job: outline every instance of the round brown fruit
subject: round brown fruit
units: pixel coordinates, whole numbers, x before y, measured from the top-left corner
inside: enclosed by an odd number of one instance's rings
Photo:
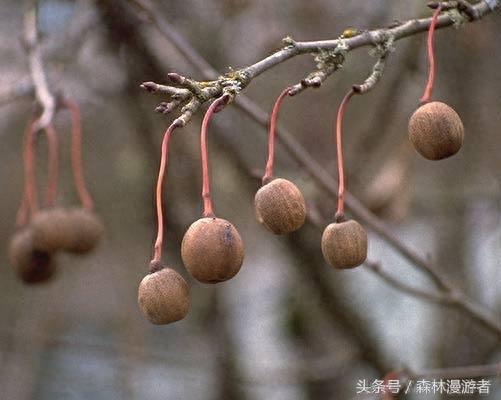
[[[365,231],[359,223],[353,220],[332,223],[326,227],[323,233],[321,245],[324,258],[328,264],[337,269],[346,269],[355,267],[360,265],[366,260],[367,254],[367,235]]]
[[[60,208],[52,208],[42,210],[36,213],[31,223],[33,234],[33,244],[36,249],[43,252],[53,253],[67,248],[69,244],[69,238],[68,234],[70,227],[70,223],[67,210]]]
[[[151,273],[143,278],[139,286],[138,293],[138,303],[142,312],[149,321],[156,325],[167,324],[181,320],[187,315],[189,308],[189,288],[182,276],[172,269],[168,268],[164,268]]]
[[[50,253],[36,250],[33,245],[33,236],[31,228],[24,228],[13,235],[9,245],[9,257],[18,277],[26,284],[31,284],[42,283],[48,281],[54,276],[56,269],[56,263],[54,262]]]
[[[77,254],[84,254],[93,250],[98,244],[104,233],[104,227],[99,217],[91,211],[81,208],[71,208],[67,210],[67,214],[69,223],[67,234],[68,234],[68,240],[64,249],[69,252]]]
[[[237,274],[241,267],[244,255],[244,250],[241,238],[237,230],[231,223],[224,219],[207,217],[199,219],[192,224],[184,235],[181,248],[181,254],[184,265],[192,276],[199,281],[205,283],[216,283],[228,280]]]
[[[257,218],[263,225],[275,234],[286,234],[294,231],[298,229],[304,224],[306,213],[305,201],[302,194],[295,184],[285,179],[277,178],[268,183],[259,189],[255,196],[255,205]]]
[[[449,106],[441,102],[430,102],[421,106],[414,112],[409,121],[408,131],[410,140],[418,152],[424,157],[430,160],[440,160],[451,156],[457,153],[460,149],[462,145],[464,136],[464,128],[461,120],[458,114]]]

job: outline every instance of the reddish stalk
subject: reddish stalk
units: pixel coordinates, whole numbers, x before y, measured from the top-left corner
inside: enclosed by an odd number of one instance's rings
[[[290,87],[288,87],[282,91],[276,100],[272,110],[269,123],[268,136],[268,156],[267,163],[265,169],[265,173],[262,179],[262,185],[265,185],[271,181],[273,176],[274,150],[276,123],[279,108],[284,97],[289,94]]]
[[[28,210],[31,217],[37,211],[38,207],[37,203],[36,182],[34,167],[35,149],[34,151],[36,132],[34,129],[36,119],[32,119],[27,126],[25,136],[23,148],[24,168],[25,173],[23,195],[20,207],[17,214],[17,219],[16,223],[18,227],[22,227],[26,222],[28,218]],[[47,139],[49,156],[48,177],[48,181],[45,205],[49,207],[53,206],[55,201],[57,189],[57,171],[58,159],[57,161],[58,146],[57,135],[51,123],[44,130]]]
[[[66,99],[64,103],[66,107],[69,111],[71,116],[72,144],[71,145],[71,161],[73,177],[76,190],[83,208],[87,210],[92,210],[93,206],[93,201],[86,187],[82,169],[81,144],[81,126],[80,111],[78,105],[73,101]]]
[[[49,175],[46,195],[46,199],[45,203],[46,207],[50,207],[54,206],[56,197],[57,189],[58,161],[58,142],[56,133],[54,128],[52,124],[50,124],[44,129],[48,144],[49,160],[48,173]]]
[[[34,137],[35,133],[34,128],[36,119],[34,117],[28,124],[25,130],[23,149],[24,181],[23,195],[20,207],[17,214],[17,226],[21,227],[26,224],[28,218],[28,214],[33,215],[37,209],[37,203],[36,192],[34,189],[35,182],[33,162],[33,151]]]
[[[336,138],[337,154],[338,176],[338,200],[337,211],[335,217],[336,222],[342,222],[344,219],[344,193],[345,189],[344,174],[343,162],[342,147],[342,121],[344,114],[346,106],[350,99],[356,92],[352,88],[345,96],[342,101],[338,110],[337,118],[336,123]]]
[[[25,189],[23,189],[23,194],[20,206],[19,207],[16,217],[16,227],[19,228],[23,227],[26,223],[27,220],[28,202],[26,194]]]
[[[210,119],[214,113],[220,111],[222,107],[228,100],[228,96],[224,95],[217,99],[210,105],[205,114],[202,122],[200,134],[201,157],[202,167],[202,189],[203,211],[203,217],[215,217],[210,191],[208,156],[207,153],[207,130]]]
[[[161,149],[161,158],[157,181],[156,188],[156,200],[157,222],[158,226],[157,231],[157,235],[154,247],[154,255],[152,261],[156,261],[160,262],[163,242],[163,219],[162,196],[162,189],[163,181],[168,161],[168,146],[169,140],[174,130],[177,126],[177,124],[173,122],[166,130],[163,137]]]
[[[428,63],[428,80],[423,95],[420,100],[421,104],[429,102],[432,94],[434,80],[435,70],[435,64],[433,46],[433,37],[438,18],[439,15],[442,9],[441,3],[439,3],[437,8],[434,13],[429,27],[427,41]]]

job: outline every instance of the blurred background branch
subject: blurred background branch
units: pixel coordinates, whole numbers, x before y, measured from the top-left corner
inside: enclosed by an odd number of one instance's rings
[[[39,41],[37,14],[37,1],[31,1],[29,6],[26,11],[24,17],[24,38],[23,42],[28,56],[29,62],[30,72],[37,100],[42,108],[42,114],[36,122],[35,129],[42,129],[47,127],[52,121],[55,112],[56,102],[54,97],[49,89],[46,75],[43,64]]]

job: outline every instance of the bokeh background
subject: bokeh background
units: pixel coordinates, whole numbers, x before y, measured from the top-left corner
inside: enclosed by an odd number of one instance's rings
[[[24,127],[34,109],[31,93],[14,98],[4,95],[30,81],[27,58],[20,41],[25,3],[3,1],[0,6],[0,221],[0,400],[127,399],[253,400],[370,399],[356,394],[357,380],[373,380],[399,368],[422,369],[492,363],[500,359],[498,338],[455,310],[427,303],[395,290],[364,266],[348,272],[334,271],[324,263],[320,249],[320,231],[309,223],[289,237],[274,237],[254,219],[253,199],[266,158],[266,130],[233,106],[214,117],[209,134],[211,176],[216,212],[236,225],[245,243],[246,256],[242,270],[233,280],[213,286],[200,284],[187,275],[180,259],[180,242],[187,227],[201,215],[201,178],[198,139],[201,112],[171,140],[169,169],[165,184],[166,238],[163,260],[185,276],[191,288],[192,307],[186,320],[164,327],[149,325],[137,308],[137,286],[146,273],[156,227],[153,196],[162,133],[171,119],[153,112],[156,104],[166,99],[140,91],[139,83],[149,80],[165,83],[167,71],[202,79],[201,74],[125,0],[43,0],[38,4],[43,53],[52,89],[74,98],[82,107],[84,136],[84,170],[98,210],[106,226],[106,239],[92,255],[79,258],[59,254],[57,278],[42,286],[24,286],[16,277],[6,255],[23,186],[21,147]],[[433,163],[420,158],[411,148],[406,131],[407,119],[417,105],[426,77],[425,34],[398,41],[379,85],[369,94],[352,99],[344,121],[344,147],[349,190],[391,227],[406,244],[435,260],[435,266],[453,282],[496,313],[500,314],[501,199],[500,172],[501,164],[501,79],[501,15],[496,13],[477,23],[436,32],[437,79],[433,96],[453,106],[463,119],[467,136],[461,152],[453,158]],[[240,0],[155,1],[159,11],[220,73],[253,63],[280,47],[282,38],[289,35],[298,40],[335,39],[346,27],[367,28],[388,25],[393,21],[431,15],[424,1]],[[324,167],[335,174],[335,155],[332,129],[338,104],[351,85],[364,80],[374,62],[366,48],[351,52],[343,68],[318,89],[284,101],[279,120]],[[282,88],[298,81],[314,68],[312,56],[304,55],[283,63],[254,80],[244,92],[268,111]],[[295,181],[306,197],[309,214],[326,225],[332,219],[336,199],[326,194],[279,144],[276,155],[276,174]],[[369,254],[396,277],[419,287],[431,287],[429,282],[375,234],[369,231]],[[77,203],[69,169],[69,114],[60,111],[54,120],[61,141],[59,206]],[[45,180],[45,142],[40,142],[37,165],[41,191]],[[498,381],[492,378],[491,398],[500,396]]]

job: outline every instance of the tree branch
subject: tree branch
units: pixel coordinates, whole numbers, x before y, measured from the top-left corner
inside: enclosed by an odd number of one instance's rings
[[[35,124],[35,130],[46,128],[51,122],[55,112],[56,102],[54,97],[49,90],[46,75],[43,67],[42,56],[39,45],[39,37],[37,23],[37,2],[32,0],[24,16],[24,44],[28,55],[30,72],[35,90],[36,97],[43,110],[42,114]]]
[[[448,295],[440,293],[436,293],[426,290],[417,288],[407,284],[394,277],[385,270],[381,265],[382,264],[369,259],[363,264],[367,269],[377,275],[389,285],[397,290],[417,298],[419,298],[433,303],[445,305],[450,305],[454,302]]]
[[[47,41],[44,49],[46,58],[50,58],[56,55],[59,60],[61,60],[61,53],[65,53],[65,49],[72,49],[67,53],[71,53],[72,60],[84,42],[86,37],[86,33],[96,28],[98,22],[96,18],[89,13],[76,13],[78,14],[62,37],[56,36]],[[7,105],[15,101],[27,98],[32,98],[35,93],[34,79],[32,78],[33,74],[30,66],[30,72],[24,77],[14,82],[6,88],[0,94],[0,107]],[[61,78],[60,74],[49,71],[46,81],[54,81],[57,85],[57,80]],[[69,56],[64,57],[63,63],[67,63]],[[23,43],[27,42],[23,36]],[[41,62],[36,64],[40,65]]]
[[[193,96],[198,97],[202,104],[207,101],[220,97],[229,86],[233,86],[233,90],[236,94],[246,87],[253,79],[270,69],[296,56],[304,54],[314,54],[317,68],[293,88],[290,94],[294,95],[308,87],[319,87],[334,72],[343,64],[346,55],[351,51],[364,46],[387,47],[388,42],[392,43],[401,39],[427,30],[431,22],[431,18],[414,19],[403,22],[391,27],[375,29],[370,31],[358,32],[352,37],[346,38],[342,35],[336,39],[330,40],[299,42],[289,37],[283,39],[285,46],[271,55],[251,65],[220,76],[191,46],[187,45],[184,40],[160,15],[154,8],[149,0],[128,0],[141,9],[143,19],[148,20],[165,36],[169,38],[185,57],[195,65],[209,81],[196,81],[185,78],[182,79],[190,82],[190,90]],[[484,0],[473,6],[464,1],[443,2],[447,9],[454,9],[458,11],[456,14],[448,13],[441,15],[438,19],[436,29],[448,27],[461,22],[470,22],[478,20],[490,12],[499,5],[498,0],[489,2]],[[437,6],[437,2],[433,2],[428,5],[433,8]],[[169,113],[176,107],[167,107]],[[162,107],[161,112],[166,113],[166,109]]]

